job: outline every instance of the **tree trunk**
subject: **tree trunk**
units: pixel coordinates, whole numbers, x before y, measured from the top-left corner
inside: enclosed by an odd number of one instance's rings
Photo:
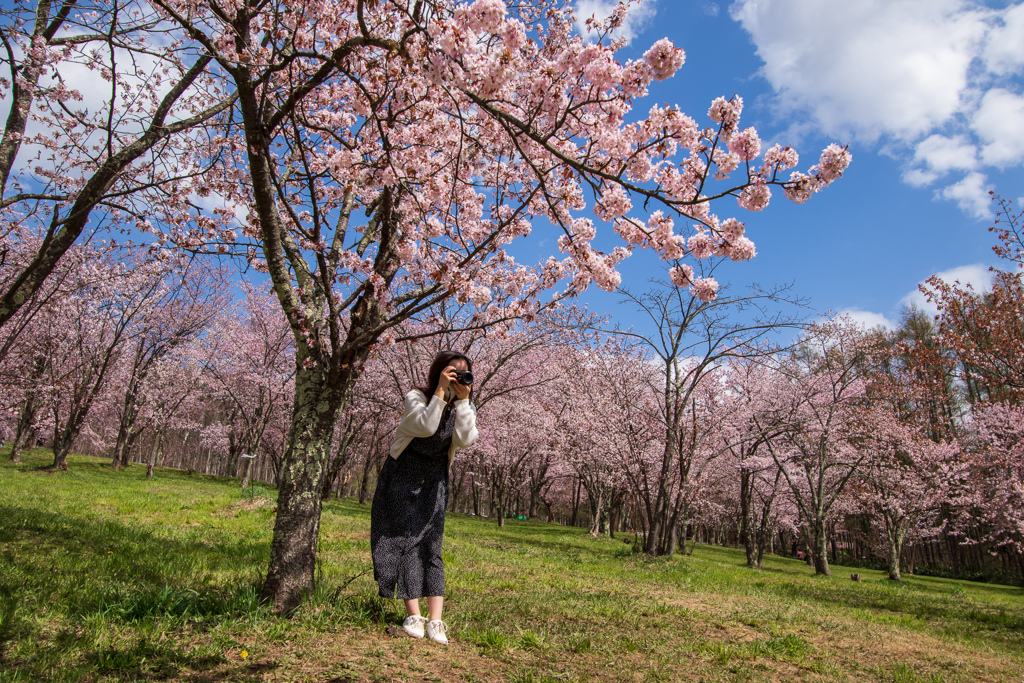
[[[70,425],[62,429],[59,423],[54,426],[54,437],[53,446],[54,460],[51,469],[62,471],[68,471],[67,459],[72,443],[73,438],[72,433],[75,432]]]
[[[663,453],[661,474],[658,480],[658,487],[646,542],[645,551],[648,555],[656,556],[665,549],[664,536],[666,529],[667,508],[669,504],[671,471],[676,455],[676,443],[678,439],[678,430],[671,427],[667,430],[666,443]]]
[[[126,468],[129,464],[130,451],[136,435],[135,425],[138,414],[141,408],[140,397],[140,388],[142,379],[139,375],[139,357],[142,352],[143,346],[141,342],[136,352],[135,373],[130,379],[122,404],[122,411],[111,464],[112,468],[116,470]]]
[[[252,462],[252,458],[248,457],[244,457],[242,464],[241,486],[242,490],[248,488],[250,481],[250,471]]]
[[[769,533],[768,529],[772,500],[769,498],[762,507],[761,515],[757,533],[757,543],[756,568],[760,569],[763,568],[763,558],[765,550],[765,546],[769,544],[773,552],[774,533]]]
[[[327,373],[317,365],[304,369],[305,351],[301,346],[296,358],[295,401],[287,449],[284,457],[268,574],[261,593],[262,598],[271,603],[277,613],[291,612],[315,587],[316,554],[322,506],[321,487],[326,471],[334,423],[351,383],[349,376],[338,382],[330,382]],[[343,386],[345,394],[338,390]]]
[[[816,575],[832,576],[828,561],[828,541],[824,521],[822,520],[815,520],[813,527],[813,531],[810,540],[809,549]]]
[[[614,539],[616,530],[620,520],[620,498],[617,493],[613,493],[612,498],[612,502],[609,508],[608,533],[610,538]]]
[[[754,534],[752,497],[751,472],[745,469],[741,471],[741,483],[740,495],[741,509],[741,524],[740,533],[741,539],[745,546],[746,564],[749,569],[757,567],[755,534]]]
[[[589,530],[590,535],[595,537],[601,535],[602,526],[601,521],[604,504],[603,497],[603,492],[598,486],[596,492],[592,492],[589,486],[587,488],[588,500],[591,513],[591,522]]]
[[[115,446],[111,464],[112,468],[116,470],[127,468],[130,464],[132,451],[139,435],[139,432],[130,427],[127,432],[122,434],[120,428]]]
[[[68,466],[66,461],[69,453],[69,448],[58,448],[55,444],[54,455],[54,460],[51,469],[62,471],[68,471]]]
[[[665,556],[671,557],[675,554],[678,541],[678,526],[672,525],[669,530],[665,552]]]
[[[464,484],[467,469],[464,467],[460,469],[460,474],[457,481],[452,487],[452,494],[449,501],[448,510],[453,512],[456,511],[459,499],[460,499]]]
[[[21,453],[24,448],[30,444],[34,436],[32,428],[35,422],[37,411],[36,398],[34,394],[30,394],[26,399],[22,409],[12,445],[11,460],[16,463],[21,461]]]
[[[572,500],[572,512],[570,526],[577,526],[578,520],[578,515],[581,498],[582,481],[577,477],[577,482]]]
[[[889,580],[902,582],[901,565],[901,558],[905,533],[901,521],[897,520],[893,522],[887,521],[886,528],[888,544],[888,554],[887,567]]]
[[[347,464],[349,453],[348,447],[352,438],[352,434],[351,430],[346,430],[342,437],[341,441],[333,459],[330,464],[321,489],[321,499],[325,501],[329,500],[331,492],[342,470]],[[374,433],[373,443],[377,443],[376,433]]]
[[[371,470],[375,459],[372,451],[368,451],[364,463],[359,492],[358,501],[360,505],[365,505],[369,496],[369,479]],[[391,457],[389,454],[384,457]]]
[[[152,479],[154,475],[155,464],[162,451],[164,435],[162,433],[158,436],[157,441],[154,445],[147,463],[146,479]]]

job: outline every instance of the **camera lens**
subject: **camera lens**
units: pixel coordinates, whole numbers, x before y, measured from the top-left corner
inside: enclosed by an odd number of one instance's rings
[[[457,371],[457,377],[459,382],[464,385],[471,385],[473,382],[473,373],[468,370],[466,371]]]

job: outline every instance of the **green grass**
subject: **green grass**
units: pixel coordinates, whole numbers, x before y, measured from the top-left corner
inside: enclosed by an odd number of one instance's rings
[[[275,616],[260,604],[257,593],[268,559],[276,492],[266,487],[240,491],[237,481],[159,469],[151,481],[140,467],[114,473],[103,460],[73,456],[67,473],[41,470],[53,457],[40,449],[15,466],[0,454],[0,683],[19,681],[638,681],[890,681],[925,682],[1022,681],[1024,674],[1024,592],[1019,588],[910,576],[900,585],[887,581],[883,573],[859,569],[863,582],[849,581],[849,570],[836,566],[834,578],[813,577],[803,562],[769,556],[764,571],[747,570],[739,550],[699,545],[692,556],[654,559],[632,554],[623,539],[592,539],[582,530],[535,522],[511,522],[504,528],[470,516],[450,515],[446,526],[447,620],[453,644],[447,648],[388,634],[402,620],[401,603],[377,598],[369,554],[369,510],[352,502],[327,502],[322,519],[317,591],[290,619]]]

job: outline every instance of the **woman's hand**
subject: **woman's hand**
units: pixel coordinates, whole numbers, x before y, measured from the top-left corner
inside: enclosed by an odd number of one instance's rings
[[[440,374],[437,388],[434,395],[444,399],[445,397],[445,393],[449,386],[457,386],[456,377],[456,369],[449,365]]]
[[[471,387],[464,385],[457,381],[455,381],[452,385],[456,398],[460,400],[469,398]]]

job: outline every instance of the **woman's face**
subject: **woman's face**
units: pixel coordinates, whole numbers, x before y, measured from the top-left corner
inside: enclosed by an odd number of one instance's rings
[[[468,370],[468,365],[464,359],[458,358],[451,361],[448,366],[453,368],[461,372]]]

